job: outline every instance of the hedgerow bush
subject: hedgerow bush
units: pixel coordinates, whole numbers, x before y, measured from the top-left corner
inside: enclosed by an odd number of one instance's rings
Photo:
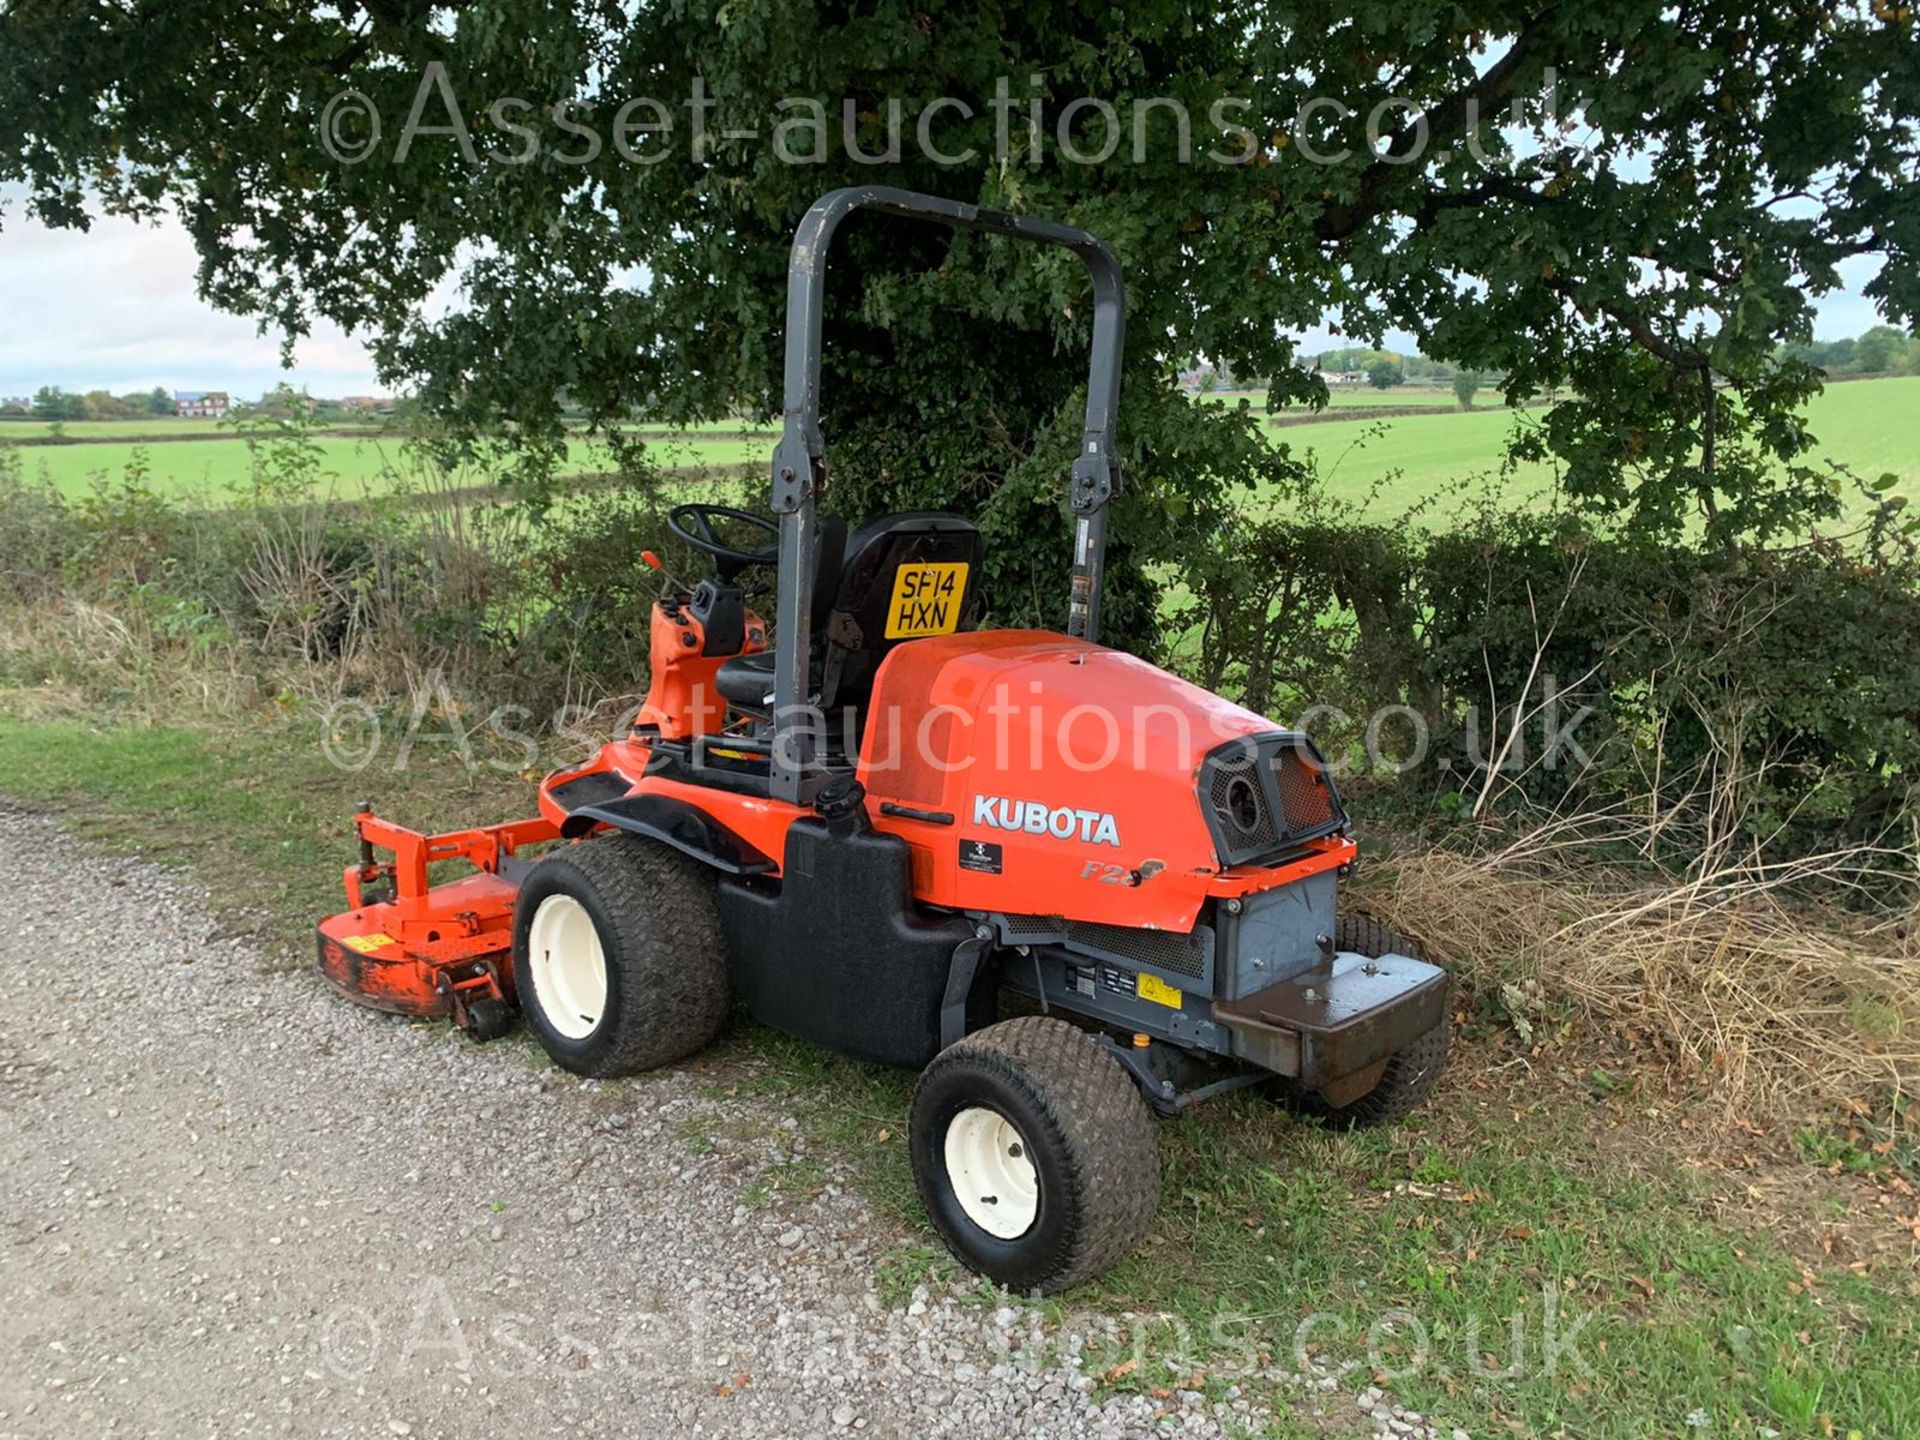
[[[1219,539],[1233,563],[1190,573],[1191,600],[1174,610],[1174,653],[1191,676],[1285,719],[1298,715],[1367,773],[1366,721],[1386,707],[1404,707],[1384,732],[1400,743],[1416,719],[1428,737],[1423,763],[1389,777],[1372,754],[1371,776],[1415,807],[1496,815],[1504,808],[1628,805],[1672,813],[1675,844],[1697,844],[1703,826],[1717,841],[1797,850],[1897,836],[1912,822],[1920,760],[1920,564],[1898,529],[1877,525],[1850,540],[1816,539],[1785,548],[1700,548],[1595,532],[1563,516],[1482,512],[1453,530],[1308,519],[1253,522]]]
[[[1856,536],[1781,547],[1703,547],[1593,530],[1563,515],[1470,509],[1449,529],[1360,521],[1303,493],[1286,518],[1240,512],[1228,525],[1166,538],[1189,556],[1167,601],[1163,654],[1199,683],[1306,728],[1353,767],[1389,812],[1494,819],[1526,810],[1631,807],[1677,855],[1712,844],[1794,853],[1906,834],[1920,771],[1920,561],[1887,506]],[[3,670],[15,682],[126,696],[216,668],[227,676],[219,696],[405,698],[427,677],[486,704],[591,704],[645,688],[649,608],[663,581],[639,557],[653,548],[689,580],[706,572],[700,559],[667,543],[655,486],[580,490],[545,512],[459,485],[344,504],[314,501],[303,485],[253,484],[222,507],[183,503],[153,489],[141,464],[77,500],[64,499],[0,457],[0,527],[7,541],[3,598],[15,619]],[[1424,731],[1419,764],[1381,765],[1412,747]]]

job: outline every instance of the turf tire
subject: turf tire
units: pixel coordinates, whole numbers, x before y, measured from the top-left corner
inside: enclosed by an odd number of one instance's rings
[[[908,1137],[916,1186],[934,1227],[953,1254],[970,1269],[1018,1292],[1058,1293],[1097,1276],[1138,1244],[1152,1223],[1159,1199],[1160,1171],[1153,1119],[1134,1082],[1093,1035],[1057,1019],[1034,1016],[1007,1020],[977,1031],[935,1057],[916,1084]],[[982,1107],[997,1112],[1018,1130],[1037,1178],[1038,1208],[1030,1227],[1015,1238],[999,1239],[969,1218],[955,1189],[945,1157],[948,1129],[962,1113]]]
[[[723,1024],[730,1003],[723,942],[712,873],[702,864],[660,843],[616,833],[565,846],[544,857],[521,886],[515,908],[513,967],[517,995],[530,1027],[556,1065],[580,1075],[604,1078],[637,1073],[679,1060],[710,1043]],[[558,893],[572,897],[590,915],[606,960],[606,999],[597,1025],[582,1038],[569,1038],[544,1014],[530,970],[529,929],[541,902]]]

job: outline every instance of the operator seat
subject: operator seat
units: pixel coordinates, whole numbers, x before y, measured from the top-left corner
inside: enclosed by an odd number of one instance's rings
[[[972,621],[985,545],[977,528],[964,518],[944,512],[922,511],[888,515],[865,524],[838,548],[834,535],[845,536],[845,523],[836,516],[823,517],[819,567],[813,600],[810,696],[823,712],[866,705],[878,666],[895,645],[922,634],[950,633]],[[717,672],[715,685],[727,703],[747,714],[765,715],[773,706],[775,652],[771,650],[726,659]],[[895,615],[895,588],[903,565],[965,565],[959,595],[944,598],[950,609]]]

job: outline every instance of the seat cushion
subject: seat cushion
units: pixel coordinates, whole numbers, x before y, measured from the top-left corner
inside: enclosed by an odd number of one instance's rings
[[[732,705],[756,711],[770,709],[773,703],[775,654],[771,649],[755,653],[736,656],[724,661],[717,670],[715,684],[722,698]]]

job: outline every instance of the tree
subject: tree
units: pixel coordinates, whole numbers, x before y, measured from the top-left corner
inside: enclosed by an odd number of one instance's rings
[[[177,404],[164,388],[156,386],[143,400],[148,413],[156,416],[173,415],[177,413]]]
[[[110,420],[127,418],[136,412],[120,399],[103,389],[88,392],[84,398],[84,412],[87,418],[98,420]]]
[[[11,5],[0,17],[0,181],[25,185],[27,210],[53,225],[84,225],[89,185],[110,212],[185,215],[209,299],[299,339],[318,315],[367,334],[385,383],[408,387],[453,436],[505,429],[540,470],[564,445],[563,401],[616,432],[643,406],[665,420],[776,410],[786,244],[806,203],[833,184],[883,181],[1087,225],[1115,245],[1132,286],[1112,621],[1137,638],[1155,625],[1142,567],[1187,555],[1249,483],[1300,479],[1239,407],[1193,405],[1172,383],[1173,356],[1205,354],[1241,373],[1275,376],[1271,404],[1325,399],[1288,339],[1338,312],[1346,332],[1378,346],[1389,328],[1417,333],[1431,358],[1503,373],[1512,399],[1568,394],[1518,446],[1558,460],[1571,503],[1660,535],[1761,536],[1839,504],[1799,463],[1814,440],[1791,417],[1820,377],[1777,351],[1809,331],[1812,302],[1854,255],[1883,260],[1866,289],[1891,321],[1920,313],[1920,208],[1911,203],[1916,110],[1910,19],[1860,3],[1558,5],[1471,0],[1450,9],[1310,0],[1281,14],[1245,1],[1197,16],[1176,3],[980,7],[949,0],[690,0],[674,6],[286,6],[261,0],[179,0],[166,6]],[[940,503],[976,512],[988,532],[995,618],[1058,617],[1064,593],[1062,490],[1087,294],[1070,257],[876,218],[850,223],[831,270],[824,397],[842,507]]]
[[[87,413],[86,401],[82,396],[68,392],[57,386],[44,386],[36,392],[33,403],[34,417],[59,422],[84,419]]]
[[[1484,378],[1480,371],[1469,369],[1461,369],[1455,373],[1452,382],[1452,390],[1462,410],[1472,410],[1474,398],[1483,383]]]
[[[1882,325],[1871,328],[1855,341],[1852,368],[1862,373],[1872,374],[1904,370],[1908,351],[1908,338],[1905,333],[1894,327]]]
[[[1403,370],[1399,362],[1393,359],[1381,359],[1368,366],[1366,372],[1368,384],[1373,388],[1383,391],[1401,384],[1404,378]]]

